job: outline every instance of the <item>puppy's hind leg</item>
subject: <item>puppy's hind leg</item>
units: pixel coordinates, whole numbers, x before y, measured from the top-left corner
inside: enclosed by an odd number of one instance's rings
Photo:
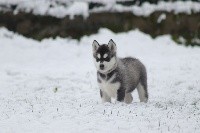
[[[128,104],[132,103],[133,98],[131,93],[125,93],[125,95],[124,102]]]
[[[147,83],[147,75],[145,67],[142,71],[139,84],[138,83],[137,88],[139,96],[140,102],[145,102],[145,104],[148,100],[148,96]]]
[[[140,102],[145,102],[145,104],[148,100],[148,95],[147,88],[145,88],[145,86],[140,83],[137,85],[138,96],[139,95]]]

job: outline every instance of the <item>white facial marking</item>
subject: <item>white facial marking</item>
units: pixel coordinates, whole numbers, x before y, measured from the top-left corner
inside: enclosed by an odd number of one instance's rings
[[[97,54],[97,57],[100,58],[101,57],[100,54]]]
[[[104,54],[103,58],[104,57],[105,59],[108,55],[109,54]]]
[[[99,70],[100,62],[101,61],[97,62],[95,58],[93,58],[95,65],[95,66],[97,69],[98,70]]]

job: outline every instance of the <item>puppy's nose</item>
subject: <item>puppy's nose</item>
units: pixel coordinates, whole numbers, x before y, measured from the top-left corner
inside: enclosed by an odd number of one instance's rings
[[[104,69],[104,65],[102,64],[100,64],[100,69],[103,70]]]

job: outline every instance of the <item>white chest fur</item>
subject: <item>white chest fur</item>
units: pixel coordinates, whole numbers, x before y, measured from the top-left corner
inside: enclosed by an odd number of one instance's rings
[[[115,74],[113,75],[112,76],[109,80],[102,79],[100,76],[99,78],[101,81],[101,83],[99,83],[100,89],[104,92],[110,97],[116,98],[117,96],[117,90],[119,89],[120,85],[120,83],[119,82],[113,83],[112,82],[114,79],[116,75]]]

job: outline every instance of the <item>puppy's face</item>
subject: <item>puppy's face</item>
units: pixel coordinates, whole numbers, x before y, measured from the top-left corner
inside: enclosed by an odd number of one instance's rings
[[[108,45],[104,44],[103,45],[99,45],[99,43],[95,40],[94,39],[93,46],[93,52],[94,62],[96,67],[99,72],[104,73],[108,72],[110,70],[115,67],[117,62],[116,61],[116,47],[115,43],[111,40],[109,41]]]

